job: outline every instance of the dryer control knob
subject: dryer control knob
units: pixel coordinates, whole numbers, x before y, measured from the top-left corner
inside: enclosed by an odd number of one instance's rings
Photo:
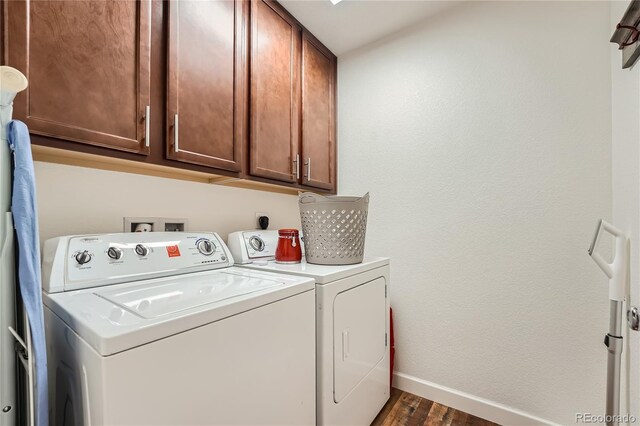
[[[197,248],[200,253],[206,256],[210,256],[211,255],[215,252],[216,248],[215,244],[210,240],[206,239],[202,239],[197,242]]]
[[[255,250],[259,252],[263,251],[265,247],[265,243],[264,242],[260,237],[256,236],[252,236],[249,240],[251,247]]]
[[[79,265],[83,265],[90,262],[91,260],[91,254],[86,250],[76,253],[74,257],[76,261]]]
[[[118,260],[122,258],[123,254],[123,253],[121,249],[116,247],[110,247],[107,251],[107,253],[108,257],[114,260]]]

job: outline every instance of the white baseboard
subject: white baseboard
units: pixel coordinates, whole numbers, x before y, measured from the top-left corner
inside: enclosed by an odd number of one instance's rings
[[[395,372],[393,386],[399,389],[464,412],[503,425],[525,426],[534,425],[557,425],[552,422],[495,402],[430,382],[406,374]]]

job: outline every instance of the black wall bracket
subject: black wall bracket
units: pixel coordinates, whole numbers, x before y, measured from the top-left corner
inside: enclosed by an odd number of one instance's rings
[[[640,0],[632,0],[629,5],[611,38],[610,42],[618,44],[619,48],[622,52],[622,69],[630,68],[637,60],[640,55],[640,44],[639,40],[640,34],[638,27],[640,24]]]

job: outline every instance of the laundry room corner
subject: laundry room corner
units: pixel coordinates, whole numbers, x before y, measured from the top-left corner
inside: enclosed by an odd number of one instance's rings
[[[508,0],[0,0],[0,426],[155,425],[445,426],[580,425],[632,426],[640,423],[640,64],[640,0],[568,1]]]

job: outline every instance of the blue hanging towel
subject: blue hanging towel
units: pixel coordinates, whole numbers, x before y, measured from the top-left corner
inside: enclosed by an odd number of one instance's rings
[[[15,120],[8,123],[8,135],[9,145],[14,154],[14,163],[12,207],[13,220],[17,235],[18,259],[18,278],[20,291],[31,329],[31,334],[33,347],[36,391],[34,396],[35,408],[35,424],[39,426],[48,426],[48,390],[46,350],[41,289],[41,280],[39,240],[34,172],[29,133],[25,124]]]

